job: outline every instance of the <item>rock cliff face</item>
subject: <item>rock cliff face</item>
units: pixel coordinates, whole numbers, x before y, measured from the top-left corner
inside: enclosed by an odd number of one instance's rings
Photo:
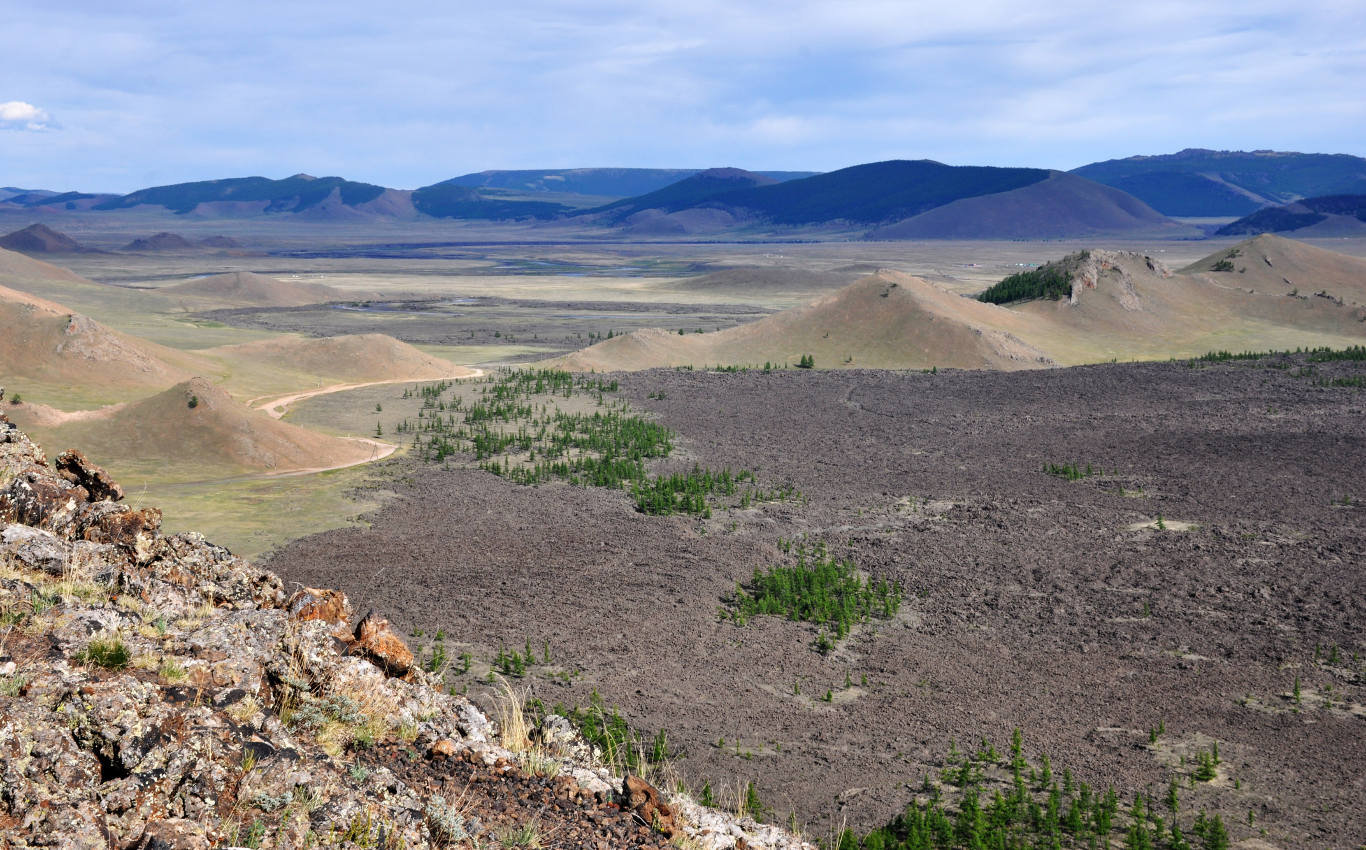
[[[552,715],[529,731],[510,688],[501,726],[467,699],[438,690],[382,616],[371,611],[352,629],[347,597],[335,590],[302,588],[289,595],[277,577],[192,534],[161,535],[159,510],[122,505],[122,489],[78,452],[64,452],[50,468],[43,452],[0,414],[0,846],[86,848],[478,847],[482,846],[772,848],[810,848],[786,832],[701,806],[638,778],[613,776],[563,718]]]

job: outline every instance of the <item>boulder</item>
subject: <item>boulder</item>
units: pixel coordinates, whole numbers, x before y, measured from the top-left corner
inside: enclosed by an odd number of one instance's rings
[[[412,652],[400,636],[396,634],[387,620],[372,610],[359,622],[355,630],[355,648],[381,668],[388,676],[401,677],[409,673],[413,667],[414,657]]]
[[[291,619],[298,621],[317,620],[332,624],[348,624],[351,618],[351,609],[349,601],[345,594],[339,590],[302,587],[288,598],[286,608]]]
[[[628,774],[624,777],[620,795],[622,808],[631,812],[644,823],[668,837],[672,837],[681,829],[676,814],[657,789],[640,777]]]
[[[61,477],[72,483],[85,488],[91,501],[107,500],[118,501],[124,498],[123,488],[113,480],[104,469],[92,463],[79,451],[73,449],[60,453],[55,460],[55,465]]]
[[[202,826],[193,821],[180,818],[171,818],[148,823],[144,831],[142,840],[137,845],[138,850],[207,850],[211,845]]]

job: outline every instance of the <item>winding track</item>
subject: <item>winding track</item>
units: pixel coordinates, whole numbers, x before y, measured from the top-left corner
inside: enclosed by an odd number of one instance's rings
[[[336,384],[308,391],[288,394],[273,398],[259,397],[249,400],[247,404],[278,420],[283,418],[289,406],[299,401],[318,396],[376,385],[414,382],[413,378],[404,378],[344,384]],[[467,374],[448,376],[444,379],[457,380],[481,377],[485,374],[484,370],[471,367],[466,370]],[[424,380],[442,380],[442,378],[433,378]]]
[[[259,397],[249,400],[247,404],[277,420],[282,419],[289,406],[299,401],[318,396],[376,385],[412,382],[410,378],[343,384],[337,384],[312,390],[271,398]],[[263,477],[278,477],[303,475],[342,469],[387,458],[397,450],[398,445],[370,438],[351,437],[346,439],[373,446],[376,450],[369,459],[324,467],[287,470],[276,473],[266,473]],[[471,367],[465,369],[466,374],[446,378],[456,380],[481,377],[485,374],[483,369]]]

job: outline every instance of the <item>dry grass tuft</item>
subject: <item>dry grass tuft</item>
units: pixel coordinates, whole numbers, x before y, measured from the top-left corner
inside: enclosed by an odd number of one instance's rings
[[[494,718],[500,730],[502,746],[515,753],[525,752],[531,748],[530,731],[527,723],[525,711],[525,694],[514,689],[504,676],[494,674],[498,689],[495,696]]]

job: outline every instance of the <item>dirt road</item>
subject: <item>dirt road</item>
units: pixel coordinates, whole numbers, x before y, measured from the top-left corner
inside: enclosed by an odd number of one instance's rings
[[[282,419],[289,406],[299,401],[323,395],[377,385],[414,382],[413,378],[405,378],[355,383],[336,384],[311,390],[289,394],[261,401],[262,396],[249,400],[247,404],[263,411],[274,419]],[[468,368],[466,374],[451,376],[446,379],[460,380],[480,377],[485,374],[482,369]],[[440,379],[422,379],[426,380],[442,380]]]

